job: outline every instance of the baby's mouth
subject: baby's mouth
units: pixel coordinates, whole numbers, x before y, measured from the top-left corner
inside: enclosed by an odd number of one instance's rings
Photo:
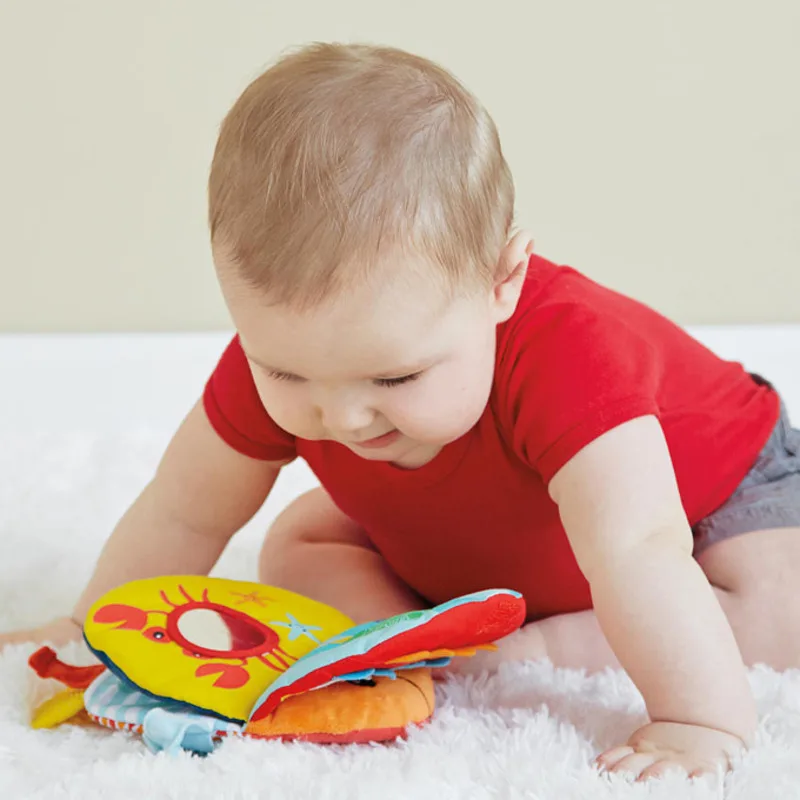
[[[375,449],[385,447],[395,442],[401,434],[397,429],[395,429],[387,433],[377,437],[359,442],[354,442],[350,444],[356,448],[371,449]]]

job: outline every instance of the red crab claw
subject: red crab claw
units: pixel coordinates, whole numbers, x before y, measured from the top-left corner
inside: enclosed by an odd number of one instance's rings
[[[203,677],[209,675],[219,674],[219,677],[213,682],[215,687],[226,689],[236,689],[246,685],[250,678],[249,673],[243,668],[239,666],[218,663],[200,665],[195,673],[196,677]]]
[[[57,680],[68,687],[75,689],[86,689],[98,675],[105,671],[105,667],[100,665],[81,667],[73,666],[59,660],[55,652],[50,647],[42,647],[30,656],[28,663],[33,670],[42,678],[49,678]]]
[[[139,608],[121,604],[112,604],[100,607],[94,614],[93,619],[94,623],[109,624],[120,623],[116,625],[116,629],[141,630],[147,626],[148,613]]]

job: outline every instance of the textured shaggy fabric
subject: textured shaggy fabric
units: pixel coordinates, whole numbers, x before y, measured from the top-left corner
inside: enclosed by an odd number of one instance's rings
[[[233,740],[207,759],[152,756],[137,739],[95,728],[64,727],[54,731],[32,731],[27,724],[32,706],[54,688],[37,683],[25,665],[32,647],[13,647],[0,656],[0,799],[25,798],[195,798],[202,799],[297,798],[415,798],[530,798],[536,800],[587,798],[721,798],[721,787],[673,778],[642,786],[596,774],[589,762],[599,750],[618,743],[644,719],[644,705],[622,672],[589,677],[539,664],[505,666],[497,676],[455,680],[438,688],[439,709],[432,724],[391,746],[323,747]],[[210,337],[198,351],[194,340],[181,346],[197,357],[195,369],[183,372],[163,360],[163,345],[127,344],[125,359],[111,346],[108,363],[74,343],[61,352],[45,342],[39,356],[21,357],[18,342],[0,344],[0,373],[4,380],[0,430],[0,630],[37,623],[70,606],[90,571],[94,557],[113,524],[150,475],[175,420],[148,416],[150,397],[130,396],[136,383],[129,374],[155,374],[166,406],[177,409],[192,395],[221,340]],[[735,799],[800,798],[800,670],[781,675],[760,667],[750,672],[762,719],[757,744],[725,782],[726,796]],[[271,517],[292,497],[312,484],[306,469],[297,464],[285,472],[265,508],[229,548],[215,574],[254,580],[258,542]],[[797,349],[790,365],[762,370],[781,383],[796,417],[800,414],[800,378],[797,374]],[[82,379],[99,371],[115,396],[101,395],[101,410],[83,411],[91,394]],[[88,655],[76,644],[63,655],[89,663]],[[71,369],[64,367],[65,352],[75,359]]]

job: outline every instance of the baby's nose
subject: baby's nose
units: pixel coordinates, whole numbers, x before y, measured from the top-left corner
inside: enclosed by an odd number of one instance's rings
[[[370,428],[375,418],[375,413],[369,406],[350,399],[343,398],[338,400],[331,399],[320,407],[323,424],[327,430],[335,434],[339,437],[343,434],[350,435]]]

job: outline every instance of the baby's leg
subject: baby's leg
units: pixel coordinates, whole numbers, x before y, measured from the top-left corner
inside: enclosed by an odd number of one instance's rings
[[[800,667],[800,593],[797,588],[800,574],[800,527],[756,531],[720,541],[700,554],[698,559],[730,623],[746,665],[764,663],[778,670]],[[494,661],[550,659],[556,666],[600,670],[607,667],[620,668],[619,663],[604,635],[592,610],[556,616],[529,625],[503,642]]]
[[[749,665],[764,663],[778,670],[800,667],[800,592],[797,585],[800,572],[800,527],[784,527],[743,534],[714,544],[698,556],[698,561],[711,582],[722,590],[721,602],[731,624],[745,662]]]
[[[362,528],[339,510],[324,490],[317,488],[298,498],[278,517],[269,531],[261,553],[259,575],[261,582],[293,591],[335,607],[359,623],[387,617],[424,607],[424,602],[392,572],[379,553],[374,550]]]

